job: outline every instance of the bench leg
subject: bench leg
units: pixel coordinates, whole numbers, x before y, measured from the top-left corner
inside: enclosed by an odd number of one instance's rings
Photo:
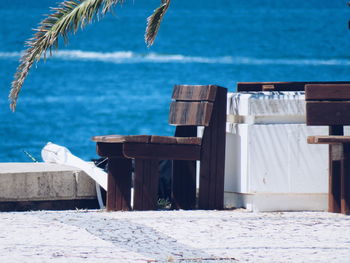
[[[196,161],[186,161],[174,160],[173,163],[172,186],[172,208],[177,209],[194,209],[196,204]]]
[[[341,196],[341,213],[348,215],[350,214],[350,144],[343,144],[343,150],[344,154],[342,162],[341,181],[341,190],[340,188]]]
[[[157,210],[158,189],[159,179],[158,164],[158,160],[139,159],[135,159],[135,171],[134,176],[135,174],[134,183],[134,203],[133,210]]]
[[[328,212],[336,213],[340,213],[341,211],[341,195],[340,191],[341,181],[341,161],[339,160],[330,160],[329,169],[329,183],[328,204]]]
[[[335,213],[341,213],[341,176],[343,153],[343,147],[340,143],[335,145],[329,145],[329,182],[328,205],[328,211]],[[338,135],[340,136],[344,135],[344,130],[343,126],[329,126],[329,135]]]
[[[108,158],[108,174],[107,197],[107,211],[115,211],[122,210],[126,211],[131,210],[131,169],[132,165],[131,163],[131,159],[119,158]]]
[[[219,210],[223,209],[224,197],[224,161],[217,159],[215,163],[211,162],[207,162],[201,161],[200,170],[200,182],[199,193],[198,208],[201,209],[219,209]]]
[[[225,161],[226,115],[226,99],[227,95],[226,91],[218,90],[216,97],[216,102],[212,112],[211,127],[207,127],[204,132],[202,139],[202,150],[200,164],[200,177],[199,196],[198,205],[199,209],[223,209],[224,203],[224,183]]]

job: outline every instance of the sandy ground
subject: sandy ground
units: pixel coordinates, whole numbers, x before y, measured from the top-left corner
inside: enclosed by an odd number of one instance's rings
[[[7,213],[0,213],[0,262],[105,262],[252,262],[350,262],[350,216],[317,212],[265,213],[251,213],[244,210],[224,211],[166,211],[144,212],[121,212],[79,211],[50,211]]]

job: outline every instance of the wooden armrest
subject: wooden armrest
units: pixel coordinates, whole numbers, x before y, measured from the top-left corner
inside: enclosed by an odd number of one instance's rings
[[[350,143],[350,136],[310,136],[307,138],[307,142],[310,144],[337,144],[346,143]]]
[[[178,137],[166,136],[146,135],[108,135],[104,136],[96,136],[92,137],[92,140],[96,142],[113,143],[143,143],[164,144],[178,144],[197,145],[201,145],[201,138],[197,137]]]
[[[149,143],[151,139],[151,136],[149,135],[106,135],[104,136],[96,136],[92,137],[92,141],[98,142],[111,143],[121,143],[130,142],[145,143]]]
[[[151,143],[160,144],[178,144],[197,145],[201,145],[201,138],[197,137],[181,137],[163,136],[151,136]]]

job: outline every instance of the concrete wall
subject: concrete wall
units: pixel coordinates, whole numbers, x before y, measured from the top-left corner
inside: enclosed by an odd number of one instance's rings
[[[64,165],[41,163],[0,163],[0,202],[34,201],[66,200],[87,199],[96,199],[96,195],[95,182],[87,175],[82,171],[76,168]]]

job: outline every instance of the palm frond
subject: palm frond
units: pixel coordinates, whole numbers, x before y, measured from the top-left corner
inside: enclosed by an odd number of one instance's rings
[[[152,45],[153,44],[158,32],[162,20],[170,4],[170,0],[162,0],[161,3],[160,7],[157,8],[152,15],[147,18],[147,24],[145,36],[145,42],[147,43],[148,47]]]
[[[51,8],[54,12],[46,17],[39,25],[38,29],[35,29],[36,32],[31,39],[26,42],[27,48],[20,60],[20,64],[16,71],[9,96],[10,104],[10,108],[15,112],[18,96],[30,69],[35,61],[39,61],[43,54],[45,58],[47,50],[49,50],[51,56],[52,49],[53,47],[57,48],[59,36],[63,37],[65,44],[68,40],[68,34],[71,32],[75,33],[80,28],[82,28],[93,21],[99,13],[103,14],[111,10],[112,6],[125,1],[123,0],[66,0],[60,4],[57,8]]]
[[[107,12],[111,11],[111,8],[119,3],[120,4],[122,4],[126,1],[124,0],[105,0],[104,3],[104,5],[102,9],[102,14],[106,14]]]

